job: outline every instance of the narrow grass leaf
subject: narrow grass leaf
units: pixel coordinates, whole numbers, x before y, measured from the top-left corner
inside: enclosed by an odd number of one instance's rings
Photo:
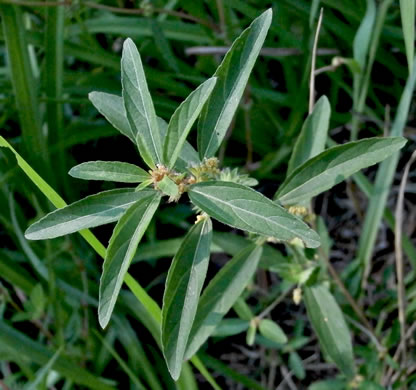
[[[162,314],[162,339],[163,351],[169,371],[175,381],[179,378],[189,335],[195,316],[201,291],[205,278],[208,266],[212,236],[212,221],[207,218],[191,228],[174,258],[168,273],[163,301]]]
[[[132,142],[136,144],[136,134],[132,131],[129,123],[127,117],[122,97],[115,95],[107,93],[94,91],[94,92],[89,93],[88,97],[98,111],[118,130],[124,135],[128,137]]]
[[[198,150],[201,159],[205,157],[210,157],[215,154],[223,140],[234,115],[247,83],[250,74],[265,39],[272,20],[272,11],[270,8],[253,21],[251,25],[234,41],[233,45],[216,71],[214,76],[218,79],[215,87],[209,99],[202,112],[198,125]]]
[[[302,221],[288,212],[282,207],[251,188],[238,184],[230,182],[213,181],[211,182],[197,183],[189,188],[189,197],[194,204],[219,221],[230,226],[254,233],[269,237],[273,237],[279,240],[289,241],[295,238],[299,238],[304,242],[307,247],[318,247],[320,244],[319,236]]]
[[[358,256],[359,261],[364,265],[364,275],[368,274],[370,267],[370,262],[376,239],[378,230],[382,219],[388,196],[397,166],[400,153],[396,153],[382,163],[378,169],[371,198],[368,207],[359,241]],[[395,137],[403,135],[403,131],[408,119],[410,104],[411,104],[416,81],[416,61],[413,66],[412,72],[409,76],[404,90],[401,97],[400,101],[390,134]]]
[[[283,331],[278,324],[271,320],[267,319],[262,319],[259,324],[259,328],[260,334],[264,336],[266,338],[279,344],[284,344],[288,341],[287,337]]]
[[[308,116],[296,141],[288,167],[288,176],[296,168],[304,163],[311,158],[324,151],[327,138],[331,108],[328,100],[326,96],[322,96],[315,105],[312,113]]]
[[[33,340],[10,326],[4,321],[0,319],[0,346],[4,349],[20,360],[24,359],[35,364],[46,365],[55,354],[50,350],[40,343]],[[113,390],[116,388],[108,384],[109,381],[92,374],[74,363],[66,357],[58,356],[53,366],[54,370],[75,383],[91,389],[104,390]]]
[[[408,62],[409,72],[410,73],[413,67],[413,63],[415,40],[415,0],[400,0],[400,9],[404,39],[405,43],[407,62]]]
[[[375,138],[351,142],[330,148],[311,159],[293,171],[280,187],[275,195],[275,199],[286,205],[296,205],[303,201],[307,200],[331,188],[353,174],[362,169],[375,164],[385,159],[402,148],[407,141],[403,137]]]
[[[100,282],[99,297],[99,306],[98,310],[99,322],[102,328],[106,327],[109,321],[125,276],[131,261],[137,249],[137,247],[160,203],[161,195],[155,192],[140,191],[135,194],[148,194],[141,199],[135,202],[121,217],[115,228],[107,249],[103,265],[103,270]]]
[[[90,162],[86,162],[73,167],[69,172],[69,175],[76,178],[88,180],[98,180],[118,182],[129,183],[140,183],[150,178],[149,173],[136,165],[123,162],[95,161]]]
[[[253,244],[245,248],[229,261],[216,275],[208,285],[201,296],[193,325],[191,330],[185,355],[186,359],[192,357],[200,347],[214,331],[224,316],[230,309],[241,294],[251,279],[256,269],[262,253],[262,247]]]
[[[353,378],[355,374],[355,365],[350,334],[341,310],[334,298],[324,285],[319,285],[311,287],[305,287],[304,292],[304,299],[309,318],[323,348],[329,356],[343,373],[349,378]]]
[[[143,198],[147,198],[155,192],[152,190],[144,190],[136,193],[133,189],[115,189],[92,195],[50,213],[33,224],[26,230],[25,235],[26,239],[35,240],[48,239],[57,237],[72,233],[85,229],[98,226],[116,221],[120,218],[124,211],[137,201]]]
[[[180,154],[185,141],[193,125],[200,113],[205,103],[209,97],[216,83],[216,78],[214,77],[207,80],[188,96],[186,100],[178,107],[171,118],[168,127],[164,145],[164,160],[169,168],[173,168],[177,159]]]
[[[140,55],[135,45],[131,39],[126,39],[123,46],[123,51],[121,63],[121,69],[123,93],[123,99],[127,115],[127,119],[134,134],[141,155],[143,159],[150,168],[155,168],[155,164],[162,163],[162,144],[156,114],[154,108],[152,99],[149,92]]]
[[[376,5],[374,0],[367,0],[367,7],[365,15],[360,25],[354,38],[353,47],[353,56],[355,60],[359,64],[361,73],[365,72],[364,71],[369,48],[373,30],[374,25],[376,18]]]

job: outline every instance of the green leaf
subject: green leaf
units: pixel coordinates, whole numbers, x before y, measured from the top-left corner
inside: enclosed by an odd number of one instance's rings
[[[236,39],[220,65],[214,74],[218,79],[214,89],[209,99],[202,112],[198,125],[198,150],[201,159],[213,156],[216,152],[225,136],[239,103],[256,60],[265,39],[272,20],[272,11],[270,8],[253,21],[251,25]]]
[[[324,151],[328,132],[330,114],[331,110],[329,102],[326,96],[322,96],[315,105],[312,113],[308,116],[296,141],[288,167],[288,174],[292,173],[293,170],[304,163],[311,158]]]
[[[187,359],[193,356],[201,346],[214,331],[224,316],[230,309],[233,305],[251,279],[256,269],[262,253],[262,247],[253,244],[245,248],[229,261],[216,275],[207,286],[202,295],[199,302],[197,311],[188,342],[185,357]]]
[[[279,344],[284,344],[288,341],[287,337],[283,331],[278,324],[271,320],[267,319],[264,319],[260,321],[259,328],[260,333],[266,338]]]
[[[307,247],[316,247],[320,245],[319,236],[302,221],[289,213],[283,208],[253,189],[236,183],[214,181],[212,182],[197,183],[189,188],[189,197],[194,204],[219,221],[230,226],[254,233],[269,237],[271,236],[280,240],[289,241],[297,237],[304,241]]]
[[[168,177],[169,176],[164,176],[164,178],[160,181],[157,184],[158,189],[168,196],[172,199],[174,199],[179,195],[179,191],[178,187],[173,180]]]
[[[195,121],[199,115],[205,103],[209,97],[216,83],[217,79],[214,77],[209,79],[202,84],[186,98],[176,110],[170,120],[164,145],[164,158],[165,164],[172,169],[181,151],[185,141]]]
[[[366,62],[370,43],[372,36],[374,25],[376,18],[376,5],[374,0],[367,0],[367,7],[365,15],[360,25],[354,38],[353,47],[353,56],[355,60],[359,65],[361,72],[364,72]]]
[[[330,148],[311,159],[296,169],[283,183],[276,194],[275,199],[286,205],[296,205],[317,195],[331,188],[359,170],[375,164],[385,159],[403,147],[407,141],[401,137],[377,138],[373,138],[352,142]]]
[[[54,238],[79,231],[83,229],[94,227],[113,222],[118,220],[125,210],[137,201],[154,193],[154,190],[144,190],[136,193],[133,189],[117,189],[102,192],[85,198],[65,207],[56,210],[48,214],[32,225],[25,231],[25,238],[32,240],[37,240]]]
[[[103,270],[100,282],[99,295],[99,305],[98,310],[99,322],[102,328],[106,327],[109,321],[125,276],[131,261],[137,249],[139,243],[160,203],[161,195],[155,192],[141,191],[135,194],[148,194],[133,204],[121,217],[114,230],[107,249],[103,265]]]
[[[121,64],[121,69],[123,92],[123,99],[127,115],[127,119],[134,134],[141,155],[143,159],[150,168],[154,169],[156,164],[162,162],[162,143],[155,111],[151,97],[148,88],[141,60],[140,55],[135,45],[129,37],[124,43]]]
[[[246,333],[246,344],[251,347],[252,346],[253,346],[255,341],[257,330],[257,326],[255,321],[250,321],[249,326]]]
[[[355,366],[353,354],[350,334],[341,310],[334,298],[324,285],[319,285],[311,287],[305,287],[304,292],[304,299],[309,318],[323,348],[338,367],[348,378],[353,378],[355,374]]]
[[[98,180],[118,182],[129,183],[139,183],[149,179],[150,175],[143,169],[135,165],[123,162],[95,161],[90,162],[86,162],[75,166],[69,171],[69,175],[76,178],[88,180]]]
[[[226,318],[221,321],[215,329],[211,336],[218,337],[227,337],[235,335],[243,332],[247,330],[250,324],[248,320],[237,318]]]
[[[304,366],[302,360],[298,354],[297,352],[290,352],[289,359],[289,367],[294,373],[297,378],[301,380],[305,379],[306,375]]]
[[[212,236],[212,221],[207,218],[192,227],[186,236],[169,269],[163,300],[162,315],[162,339],[163,351],[169,371],[175,381],[179,378],[189,335],[195,316],[201,291],[205,278],[208,266]]]
[[[136,134],[132,131],[129,123],[127,119],[126,112],[123,101],[123,98],[119,96],[107,93],[101,92],[91,92],[88,96],[90,100],[99,112],[118,130],[124,135],[128,137],[132,142],[136,144]]]
[[[409,69],[409,74],[413,67],[414,48],[415,42],[415,0],[400,0],[400,8],[402,24],[404,38],[406,51],[406,55]]]

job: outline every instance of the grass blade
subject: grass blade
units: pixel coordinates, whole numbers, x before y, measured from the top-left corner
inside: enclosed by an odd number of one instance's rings
[[[413,66],[414,49],[415,41],[415,0],[400,0],[400,9],[402,24],[403,33],[404,37],[406,51],[406,55],[409,69],[409,73],[411,73]]]

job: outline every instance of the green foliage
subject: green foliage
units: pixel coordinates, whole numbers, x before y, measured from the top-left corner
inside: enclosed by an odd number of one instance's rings
[[[355,2],[313,1],[258,1],[142,2],[138,8],[119,9],[121,3],[113,0],[65,6],[21,5],[12,0],[0,7],[6,65],[0,66],[0,82],[3,87],[0,146],[0,221],[4,246],[0,251],[0,356],[0,385],[6,388],[117,388],[162,389],[233,388],[230,383],[240,383],[244,388],[263,389],[265,373],[269,388],[281,387],[286,381],[293,387],[314,389],[412,387],[416,379],[408,374],[415,360],[414,351],[400,337],[399,328],[415,322],[414,283],[416,273],[412,232],[403,236],[403,247],[411,262],[405,264],[406,324],[398,323],[394,267],[381,256],[393,256],[393,245],[381,237],[383,246],[375,243],[384,218],[391,230],[397,222],[388,207],[401,150],[406,157],[414,145],[403,138],[408,118],[415,115],[411,104],[416,77],[413,61],[415,1],[400,1],[400,12],[393,0]],[[325,8],[317,55],[316,91],[309,91],[311,42],[320,5]],[[245,360],[262,356],[242,374],[227,355]],[[308,116],[306,112],[308,93],[323,93]],[[348,199],[332,188],[348,178]],[[377,171],[372,166],[382,161],[373,186],[364,175]],[[395,117],[389,138],[386,103]],[[329,364],[320,371],[313,369],[323,358]],[[91,248],[104,259],[102,269]],[[378,78],[379,70],[395,77]],[[85,245],[74,232],[79,232],[91,247]],[[380,259],[371,274],[372,259]],[[24,236],[20,227],[30,225]],[[87,229],[97,227],[96,236]]]

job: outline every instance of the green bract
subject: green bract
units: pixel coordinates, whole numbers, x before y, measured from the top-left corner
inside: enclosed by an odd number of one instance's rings
[[[307,224],[315,217],[308,212],[309,200],[360,170],[374,164],[397,152],[407,142],[400,137],[366,139],[325,149],[330,119],[330,103],[324,95],[307,118],[293,149],[286,179],[278,189],[274,201],[250,187],[258,184],[255,179],[235,168],[221,167],[215,155],[223,140],[234,116],[272,21],[272,11],[268,10],[258,17],[234,42],[213,76],[196,88],[178,107],[168,123],[156,115],[139,52],[131,39],[124,41],[121,65],[122,97],[102,92],[93,92],[88,96],[96,108],[117,129],[134,143],[146,168],[123,162],[93,161],[80,164],[70,170],[70,175],[79,179],[134,183],[137,187],[109,190],[90,196],[50,213],[29,227],[25,234],[27,239],[36,240],[53,238],[79,231],[98,248],[97,240],[86,229],[117,221],[107,248],[99,288],[98,319],[103,329],[109,323],[124,280],[151,314],[149,322],[162,349],[168,369],[176,381],[180,376],[184,360],[192,357],[215,330],[232,306],[238,311],[238,300],[255,273],[263,253],[262,263],[282,274],[295,270],[296,281],[303,285],[305,300],[312,324],[325,351],[347,377],[353,377],[355,369],[350,337],[341,311],[328,289],[321,284],[316,251],[307,252],[303,249],[320,247],[321,237]],[[160,204],[178,201],[187,195],[196,213],[196,223],[191,227],[181,243],[175,241],[175,254],[168,273],[161,312],[157,305],[127,272],[142,239]],[[228,239],[220,241],[234,257],[223,266],[203,290],[211,253],[213,230],[211,218],[246,233],[248,239],[240,237],[237,247]],[[245,318],[243,322],[216,333],[239,332],[249,328],[248,343],[253,344],[259,337],[278,345],[288,343],[287,337],[278,324],[268,319]],[[267,246],[267,241],[284,244],[297,263],[271,264],[268,254],[277,250]],[[12,150],[21,166],[42,190],[54,193],[29,168],[27,164],[4,139],[0,137],[0,145]],[[305,374],[298,354],[291,350],[291,363],[300,378]],[[197,150],[186,140],[198,118]],[[415,33],[405,17],[408,32],[406,43],[410,55],[409,41]],[[59,198],[55,205],[62,207],[64,202]],[[171,68],[177,70],[177,64],[171,62]],[[249,318],[252,314],[249,309],[244,311]],[[153,30],[159,35],[158,26],[154,25]],[[57,357],[57,365],[61,364],[62,357]],[[279,204],[291,206],[288,210]]]

